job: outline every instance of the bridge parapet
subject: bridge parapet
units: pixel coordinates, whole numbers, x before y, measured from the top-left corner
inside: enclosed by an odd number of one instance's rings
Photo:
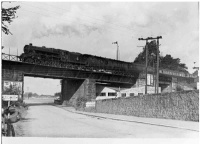
[[[144,66],[139,64],[133,64],[134,66],[132,71],[132,69],[128,71],[123,71],[119,69],[115,70],[116,69],[111,70],[99,68],[98,66],[94,67],[95,66],[91,67],[83,65],[77,65],[66,63],[65,65],[64,63],[62,64],[57,61],[48,61],[44,62],[38,61],[34,61],[30,59],[25,62],[22,63],[34,64],[37,65],[48,66],[60,68],[64,68],[74,70],[79,70],[91,72],[98,72],[110,74],[117,75],[121,75],[130,77],[134,77],[134,69],[139,69],[139,70],[141,74],[143,70],[144,72]],[[196,78],[198,77],[191,74],[182,72],[180,72],[176,71],[167,69],[160,69],[159,72],[159,74],[171,76],[187,78]],[[15,55],[3,54],[2,55],[2,60],[12,61],[21,62],[20,57]],[[151,67],[148,67],[148,71],[151,72],[155,71],[155,69]]]
[[[93,67],[88,66],[75,64],[65,63],[59,63],[59,61],[47,61],[43,62],[38,60],[34,61],[30,59],[26,60],[28,61],[22,62],[22,61],[19,56],[6,54],[2,54],[2,60],[11,61],[19,62],[24,63],[37,65],[53,67],[60,68],[64,68],[72,70],[76,70],[89,72],[98,73],[102,73],[122,76],[131,77],[135,77],[133,73],[130,71],[123,71],[119,69],[115,70],[105,69],[100,68],[97,66],[91,66]]]
[[[198,77],[191,74],[182,72],[180,72],[172,70],[164,69],[160,69],[159,72],[161,74],[173,76],[183,77],[190,78],[195,78]]]
[[[2,60],[6,60],[15,61],[20,61],[19,56],[6,54],[3,53],[2,56]]]

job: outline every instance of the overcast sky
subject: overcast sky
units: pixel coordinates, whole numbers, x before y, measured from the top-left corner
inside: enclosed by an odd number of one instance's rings
[[[194,62],[198,62],[194,65],[199,66],[199,37],[198,2],[188,3],[180,3],[182,2],[174,3],[149,3],[143,2],[139,3],[133,2],[128,2],[124,3],[120,2],[89,3],[83,2],[79,3],[65,2],[60,3],[56,2],[43,3],[33,2],[14,2],[7,4],[3,3],[3,7],[16,5],[20,5],[20,8],[17,13],[18,18],[13,21],[9,27],[13,35],[8,35],[2,34],[2,44],[5,48],[3,53],[8,53],[10,48],[11,54],[17,54],[17,48],[19,54],[23,52],[24,45],[31,43],[36,46],[43,46],[62,49],[65,50],[96,55],[109,58],[116,58],[116,46],[111,43],[118,40],[120,51],[120,60],[132,62],[142,50],[142,48],[136,46],[145,46],[145,41],[138,41],[138,38],[155,37],[160,36],[164,37],[160,41],[160,50],[162,55],[170,54],[175,58],[180,58],[181,62],[187,65],[189,72],[193,72]],[[60,84],[57,80],[55,85]],[[52,91],[54,86],[52,83]],[[33,80],[31,85],[34,85]]]

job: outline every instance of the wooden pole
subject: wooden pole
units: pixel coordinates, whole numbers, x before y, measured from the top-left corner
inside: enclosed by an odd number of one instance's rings
[[[157,92],[156,87],[156,65],[153,61],[153,67],[154,77],[154,81],[155,93]]]
[[[156,81],[156,85],[157,95],[159,92],[159,38],[157,38],[157,72]]]
[[[147,75],[148,67],[147,69],[148,65],[148,40],[146,40],[146,47],[145,45],[146,51],[146,61],[145,74],[145,94],[147,94]]]

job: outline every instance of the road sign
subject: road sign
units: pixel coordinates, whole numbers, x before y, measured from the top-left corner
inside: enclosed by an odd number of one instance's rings
[[[3,95],[2,97],[3,101],[17,101],[18,99],[18,95]]]

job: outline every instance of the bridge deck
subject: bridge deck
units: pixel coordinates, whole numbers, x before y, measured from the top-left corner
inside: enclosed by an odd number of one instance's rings
[[[98,81],[123,83],[134,84],[139,75],[139,73],[144,72],[145,68],[143,65],[135,64],[134,63],[133,67],[134,68],[129,71],[123,71],[119,69],[103,69],[97,66],[95,67],[90,67],[82,65],[62,64],[57,63],[59,62],[54,61],[42,62],[36,61],[24,62],[20,61],[19,57],[15,55],[2,54],[2,68],[5,69],[16,70],[23,71],[25,76],[45,77],[50,78],[60,78],[58,79],[66,78],[83,79],[88,78],[95,79]],[[186,74],[175,71],[163,69],[160,69],[159,72],[161,76],[170,77],[191,78],[197,78],[192,75],[186,75]],[[153,73],[154,69],[150,67],[149,66],[148,71],[149,73]]]
[[[136,79],[137,78],[132,75],[125,75],[122,73],[109,73],[102,71],[91,70],[87,70],[76,68],[68,68],[58,67],[48,66],[31,63],[26,63],[18,61],[4,60],[2,60],[2,69],[22,71],[25,77],[26,76],[41,77],[48,78],[61,79],[65,78],[76,79],[84,79],[88,78],[90,79],[94,79],[97,81],[115,83],[130,84],[134,84]]]

